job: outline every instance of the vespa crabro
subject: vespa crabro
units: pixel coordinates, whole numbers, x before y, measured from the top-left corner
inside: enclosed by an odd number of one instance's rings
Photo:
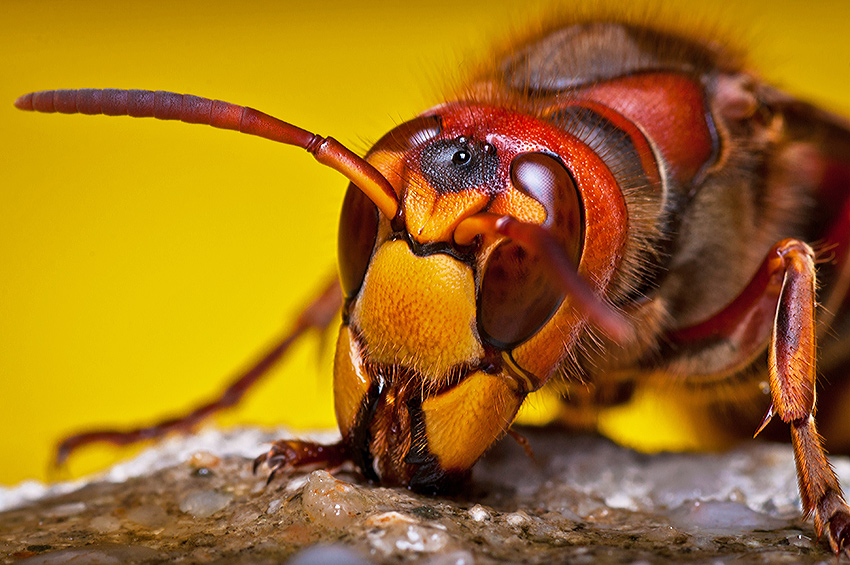
[[[361,158],[337,142],[242,106],[187,95],[139,90],[54,90],[24,95],[15,104],[23,110],[150,117],[213,125],[301,147],[349,179],[339,227],[339,277],[304,312],[289,335],[215,401],[182,418],[134,431],[100,431],[69,437],[60,448],[60,461],[79,446],[96,441],[126,443],[189,429],[214,412],[232,405],[308,329],[326,327],[341,308],[334,372],[335,408],[342,439],[332,446],[281,440],[254,462],[274,475],[305,465],[353,462],[369,480],[437,493],[460,485],[481,455],[508,431],[526,395],[547,385],[565,391],[565,416],[627,399],[639,388],[667,387],[673,395],[699,394],[728,403],[766,383],[765,416],[751,428],[759,434],[775,416],[790,427],[803,506],[836,553],[846,550],[850,536],[850,514],[814,423],[817,372],[834,374],[846,367],[850,278],[850,123],[761,82],[739,59],[715,45],[659,29],[620,22],[590,21],[549,30],[519,43],[457,92],[457,96],[392,129]]]

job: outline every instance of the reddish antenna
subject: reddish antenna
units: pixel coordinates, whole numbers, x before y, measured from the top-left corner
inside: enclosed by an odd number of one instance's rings
[[[251,108],[196,96],[162,91],[112,89],[73,89],[40,91],[21,96],[14,103],[18,109],[48,113],[125,115],[204,124],[218,128],[234,130],[305,149],[315,157],[317,161],[340,172],[366,194],[387,218],[393,219],[400,208],[393,187],[378,170],[331,137],[325,138]]]
[[[586,315],[590,321],[605,332],[617,343],[624,343],[632,337],[633,331],[629,323],[620,312],[594,294],[593,290],[581,277],[572,263],[549,232],[541,226],[520,221],[513,217],[484,212],[464,218],[457,226],[453,235],[454,241],[461,245],[469,245],[478,234],[493,237],[507,237],[528,248],[540,251],[548,257],[546,264],[559,280],[563,288],[570,296],[576,309]]]
[[[394,219],[399,211],[399,203],[392,185],[378,170],[331,137],[325,138],[266,114],[252,108],[196,96],[163,91],[112,89],[62,89],[35,92],[21,96],[14,102],[18,109],[48,113],[125,115],[204,124],[223,129],[230,129],[305,149],[321,163],[342,173],[366,195],[387,218]],[[574,305],[617,342],[625,342],[630,335],[631,328],[621,314],[594,294],[542,226],[523,223],[511,217],[482,213],[467,218],[458,225],[454,235],[456,243],[469,244],[479,233],[497,237],[508,237],[523,245],[543,251],[550,259],[549,263],[566,291],[573,297]]]

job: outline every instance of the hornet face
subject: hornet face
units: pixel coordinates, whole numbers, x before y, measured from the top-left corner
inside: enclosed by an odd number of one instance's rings
[[[488,213],[542,226],[582,274],[604,287],[611,278],[613,261],[622,245],[622,230],[593,235],[585,226],[623,225],[612,222],[625,214],[621,197],[609,197],[588,210],[581,194],[614,182],[606,165],[576,138],[540,119],[490,106],[451,104],[433,110],[392,130],[373,147],[366,158],[394,187],[400,211],[388,220],[357,187],[349,187],[343,207],[339,239],[341,284],[346,298],[335,360],[335,410],[343,438],[355,462],[371,478],[389,484],[404,484],[421,491],[436,491],[460,481],[490,445],[506,433],[526,395],[544,384],[571,344],[553,337],[553,328],[568,326],[573,342],[585,322],[545,263],[545,256],[505,238],[479,234],[469,238],[458,237],[458,224],[477,214]]]

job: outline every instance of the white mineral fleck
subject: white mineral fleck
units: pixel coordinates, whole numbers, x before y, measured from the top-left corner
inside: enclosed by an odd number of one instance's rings
[[[47,510],[46,515],[50,517],[59,518],[69,517],[83,512],[86,508],[86,504],[83,502],[76,502],[59,505]]]
[[[806,536],[801,533],[796,533],[786,537],[790,545],[798,547],[810,548],[813,544],[812,539]]]
[[[213,490],[192,491],[183,497],[179,504],[179,508],[183,512],[198,518],[204,518],[212,515],[226,507],[233,498],[233,494],[229,493],[221,493]]]
[[[605,498],[605,502],[609,507],[614,508],[637,510],[637,506],[633,497],[623,492],[618,491]]]
[[[391,511],[368,517],[366,521],[367,526],[380,527],[384,527],[400,523],[411,524],[416,523],[416,520],[408,516],[402,514],[396,511]]]
[[[293,492],[298,490],[302,488],[307,482],[310,476],[308,475],[294,477],[289,480],[285,488],[288,491]],[[266,485],[261,485],[263,486],[258,490],[264,490]]]
[[[327,527],[340,528],[345,526],[371,506],[369,500],[362,490],[331,476],[327,471],[317,470],[310,474],[306,483],[303,487],[301,501],[305,512],[316,523]]]
[[[506,515],[505,520],[509,525],[515,527],[519,527],[526,524],[530,522],[530,517],[525,512],[521,511],[517,511]]]
[[[164,526],[169,520],[167,512],[162,508],[154,504],[145,504],[128,509],[125,517],[128,521],[147,528],[152,529],[158,528]]]
[[[479,522],[483,521],[487,521],[492,519],[491,514],[482,506],[476,503],[473,507],[469,509],[468,513],[472,519]]]
[[[445,531],[427,525],[405,524],[407,525],[396,524],[387,528],[370,530],[368,534],[371,545],[386,556],[401,552],[433,553],[443,551],[451,541],[450,537]]]
[[[267,513],[272,514],[276,513],[280,508],[282,504],[282,499],[273,499],[269,504],[267,508]]]
[[[103,533],[110,533],[119,530],[121,526],[121,523],[119,519],[110,515],[102,515],[94,518],[89,523],[90,527],[96,531]]]

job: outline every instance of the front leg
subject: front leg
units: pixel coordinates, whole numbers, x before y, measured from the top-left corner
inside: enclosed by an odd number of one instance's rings
[[[334,444],[325,444],[296,440],[277,440],[268,451],[255,458],[252,469],[255,474],[261,465],[266,465],[269,470],[267,485],[279,474],[316,467],[332,471],[351,459],[344,440]]]

